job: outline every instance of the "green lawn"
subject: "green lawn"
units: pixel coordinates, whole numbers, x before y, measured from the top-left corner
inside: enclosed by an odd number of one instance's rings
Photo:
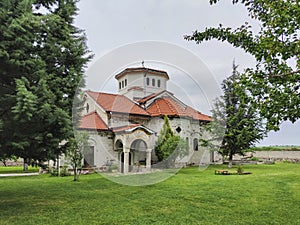
[[[26,172],[23,170],[23,166],[10,166],[4,167],[6,166],[0,166],[0,174],[14,173],[29,173],[38,172],[39,170],[39,168],[35,167],[28,166],[28,171]]]
[[[165,224],[271,224],[300,224],[300,164],[280,163],[273,165],[250,165],[244,166],[244,171],[251,171],[252,175],[214,175],[214,170],[224,168],[222,165],[210,167],[204,171],[200,171],[197,167],[183,169],[174,176],[163,182],[154,185],[133,187],[116,184],[104,178],[97,174],[80,176],[80,182],[73,182],[71,177],[51,177],[47,175],[28,177],[0,178],[0,224]]]

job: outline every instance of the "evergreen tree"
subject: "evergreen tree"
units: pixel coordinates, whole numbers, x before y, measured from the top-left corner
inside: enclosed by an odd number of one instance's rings
[[[215,39],[221,41],[226,41],[235,47],[241,48],[246,52],[254,56],[257,61],[255,68],[247,68],[242,78],[246,88],[251,92],[253,105],[259,108],[261,115],[267,119],[267,127],[271,130],[278,130],[281,122],[288,120],[294,122],[300,118],[300,59],[299,55],[300,49],[299,35],[300,23],[300,13],[299,0],[232,0],[233,4],[241,3],[246,7],[250,17],[258,22],[260,26],[261,30],[253,29],[251,24],[247,22],[243,25],[235,29],[228,27],[221,26],[214,28],[206,28],[203,32],[196,31],[191,35],[184,36],[186,39],[194,41],[198,44],[204,41]],[[210,0],[211,5],[221,0]]]
[[[232,167],[232,159],[235,154],[244,155],[245,151],[255,144],[257,142],[265,137],[266,133],[262,120],[258,113],[256,108],[252,106],[250,99],[249,93],[246,92],[243,86],[240,82],[241,75],[237,72],[237,66],[233,65],[233,70],[232,75],[223,81],[222,88],[224,94],[221,98],[216,100],[212,112],[214,121],[205,127],[209,134],[209,138],[203,138],[201,141],[203,146],[209,146],[212,150],[216,150],[224,157],[228,157],[229,161],[229,167]]]
[[[59,144],[63,141],[73,137],[72,126],[72,104],[77,88],[82,86],[83,73],[86,64],[91,57],[87,49],[85,37],[81,31],[73,25],[74,17],[77,13],[76,0],[0,0],[0,84],[0,113],[4,128],[0,132],[0,154],[15,155],[20,157],[41,160],[55,158],[65,150],[65,146]]]
[[[169,120],[167,116],[165,114],[164,119],[164,123],[157,141],[155,147],[155,152],[158,158],[158,162],[165,161],[165,166],[169,168],[169,167],[173,167],[175,164],[176,160],[181,159],[189,153],[189,148],[188,144],[185,140],[178,136],[174,134],[170,126]]]
[[[165,114],[164,119],[164,123],[162,128],[158,137],[158,139],[155,146],[155,152],[158,158],[158,161],[161,161],[165,159],[167,155],[166,153],[162,151],[162,146],[166,141],[174,136],[174,134],[170,126],[169,120],[167,116]]]

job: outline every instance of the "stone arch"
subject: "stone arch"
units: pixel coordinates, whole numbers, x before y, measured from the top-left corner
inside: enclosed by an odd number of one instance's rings
[[[145,141],[141,139],[138,139],[134,140],[131,144],[130,149],[137,151],[146,151],[147,149],[147,145]]]
[[[199,150],[199,146],[198,142],[199,142],[198,138],[194,138],[193,141],[193,149],[194,151],[198,151]]]
[[[140,129],[138,130],[137,130],[128,135],[127,144],[128,147],[131,147],[132,143],[136,141],[137,140],[141,140],[146,143],[145,144],[147,148],[151,146],[150,143],[150,136],[144,131]]]
[[[114,150],[118,152],[118,158],[120,163],[119,165],[121,173],[126,173],[136,171],[140,168],[135,165],[139,165],[139,161],[143,161],[147,170],[151,168],[151,156],[152,152],[151,145],[153,141],[153,136],[152,138],[153,133],[149,132],[147,129],[141,128],[134,129],[136,130],[115,135]]]
[[[91,138],[90,137],[88,141],[89,147],[89,149],[84,152],[83,157],[83,166],[86,167],[93,167],[95,164],[95,153],[97,144],[95,139]]]
[[[114,146],[114,150],[117,151],[123,151],[123,141],[121,139],[117,139],[115,142]]]
[[[133,157],[132,158],[132,164],[135,165],[146,165],[147,153],[147,145],[145,141],[141,139],[135,139],[131,144],[130,149],[130,153],[131,153]]]

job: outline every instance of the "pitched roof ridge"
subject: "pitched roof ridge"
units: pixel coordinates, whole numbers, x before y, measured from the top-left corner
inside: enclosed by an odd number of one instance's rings
[[[157,105],[157,100],[159,99],[155,100],[155,105],[160,115],[162,113],[160,108],[158,104]]]
[[[82,117],[81,118],[80,122],[79,129],[88,129],[105,130],[109,130],[108,126],[107,125],[103,119],[100,116],[97,112],[96,110],[87,114]],[[98,122],[96,121],[98,118]],[[99,122],[100,120],[100,124],[98,123]],[[102,125],[102,129],[101,127]],[[84,123],[86,124],[83,124]]]
[[[136,102],[132,100],[126,96],[119,94],[115,94],[103,92],[97,92],[88,90],[87,93],[98,105],[102,107],[104,111],[109,112],[126,113],[133,114],[137,114],[147,116],[151,115],[147,112],[147,111]],[[120,102],[124,103],[123,108],[125,107],[125,111],[121,109],[122,108],[120,104],[122,104]],[[115,105],[114,106],[115,101],[119,104]]]
[[[165,101],[169,108],[170,108],[171,112],[177,114],[175,113],[179,113],[175,108],[170,102],[168,102],[170,101],[165,99],[172,99],[169,97],[165,97],[161,99],[164,100],[165,100]]]

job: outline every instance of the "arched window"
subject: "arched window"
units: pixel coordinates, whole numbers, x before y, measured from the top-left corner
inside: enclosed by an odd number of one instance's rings
[[[86,111],[88,114],[89,110],[89,104],[87,102],[86,107]]]
[[[152,86],[155,86],[155,79],[152,79]]]
[[[148,87],[150,84],[150,79],[147,77],[146,82]]]
[[[119,82],[119,89],[121,89],[121,82]]]
[[[158,80],[157,82],[157,86],[160,87],[161,85],[161,80]]]
[[[122,82],[122,88],[124,88],[124,79]]]
[[[127,85],[127,79],[125,79],[125,88]]]
[[[198,151],[198,140],[196,137],[193,141],[193,147],[194,151]]]

